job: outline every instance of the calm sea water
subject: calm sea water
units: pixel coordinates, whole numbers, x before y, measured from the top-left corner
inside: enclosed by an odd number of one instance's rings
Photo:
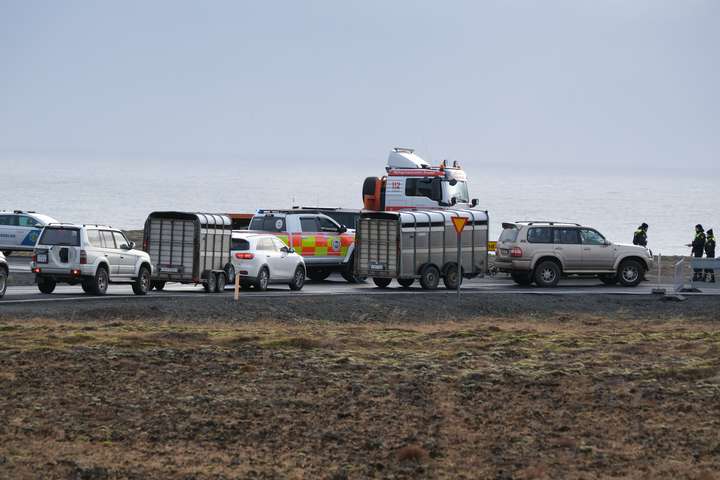
[[[332,206],[360,208],[362,183],[365,177],[383,173],[384,161],[331,171],[289,166],[274,168],[261,165],[198,166],[145,166],[141,169],[136,166],[103,163],[100,168],[50,166],[33,169],[21,164],[3,166],[0,209],[27,209],[46,213],[62,221],[107,224],[126,229],[141,229],[148,213],[155,210],[226,212],[251,212],[259,208],[286,208],[293,205]],[[635,229],[643,221],[650,225],[649,242],[652,250],[666,255],[687,254],[689,249],[683,246],[692,240],[694,224],[720,228],[720,212],[718,208],[718,180],[714,177],[657,176],[637,173],[630,176],[574,175],[521,172],[503,172],[468,167],[471,193],[490,214],[492,239],[498,238],[503,221],[526,220],[562,220],[593,225],[613,241],[630,243]]]

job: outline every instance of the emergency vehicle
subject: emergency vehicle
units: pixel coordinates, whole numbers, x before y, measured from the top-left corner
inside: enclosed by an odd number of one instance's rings
[[[341,273],[344,279],[351,283],[362,282],[364,278],[355,276],[353,269],[355,242],[355,231],[341,225],[325,214],[308,211],[290,209],[286,210],[276,210],[260,209],[251,221],[249,227],[249,231],[269,232],[281,239],[284,243],[304,258],[308,276],[311,280],[318,281],[324,280],[333,272]]]
[[[380,211],[395,211],[455,207],[460,208],[471,208],[477,206],[477,199],[470,200],[467,185],[467,176],[459,164],[454,161],[451,167],[446,160],[438,166],[432,166],[411,149],[405,148],[394,148],[389,155],[386,169],[387,175],[381,178],[375,177],[366,178],[363,185],[363,202],[365,210]]]

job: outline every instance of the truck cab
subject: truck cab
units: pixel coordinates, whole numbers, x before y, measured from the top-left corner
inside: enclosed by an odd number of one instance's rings
[[[433,167],[411,149],[403,148],[394,148],[389,154],[385,177],[380,178],[376,177],[367,177],[363,186],[363,201],[365,210],[384,211],[392,211],[458,207],[470,208],[477,206],[477,200],[469,198],[467,176],[457,161],[451,165],[445,160],[439,166]]]

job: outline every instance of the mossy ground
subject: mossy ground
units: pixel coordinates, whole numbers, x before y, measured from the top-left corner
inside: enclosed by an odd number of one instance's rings
[[[420,323],[386,321],[359,325],[313,320],[293,323],[266,321],[239,324],[142,321],[63,322],[43,319],[0,321],[0,478],[504,478],[659,478],[714,479],[720,469],[720,323],[680,318],[630,321],[603,315],[574,315],[482,317],[456,322],[450,320]]]

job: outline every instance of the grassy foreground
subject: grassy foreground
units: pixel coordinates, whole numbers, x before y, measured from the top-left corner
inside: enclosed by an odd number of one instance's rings
[[[48,320],[0,321],[0,478],[116,479],[127,478],[223,479],[228,478],[454,478],[530,479],[553,478],[660,478],[713,480],[720,469],[720,327],[717,323],[681,320],[624,322],[589,315],[548,318],[480,318],[460,323],[369,323],[361,326],[313,321],[301,323],[255,322],[239,325],[120,321],[62,323]]]

